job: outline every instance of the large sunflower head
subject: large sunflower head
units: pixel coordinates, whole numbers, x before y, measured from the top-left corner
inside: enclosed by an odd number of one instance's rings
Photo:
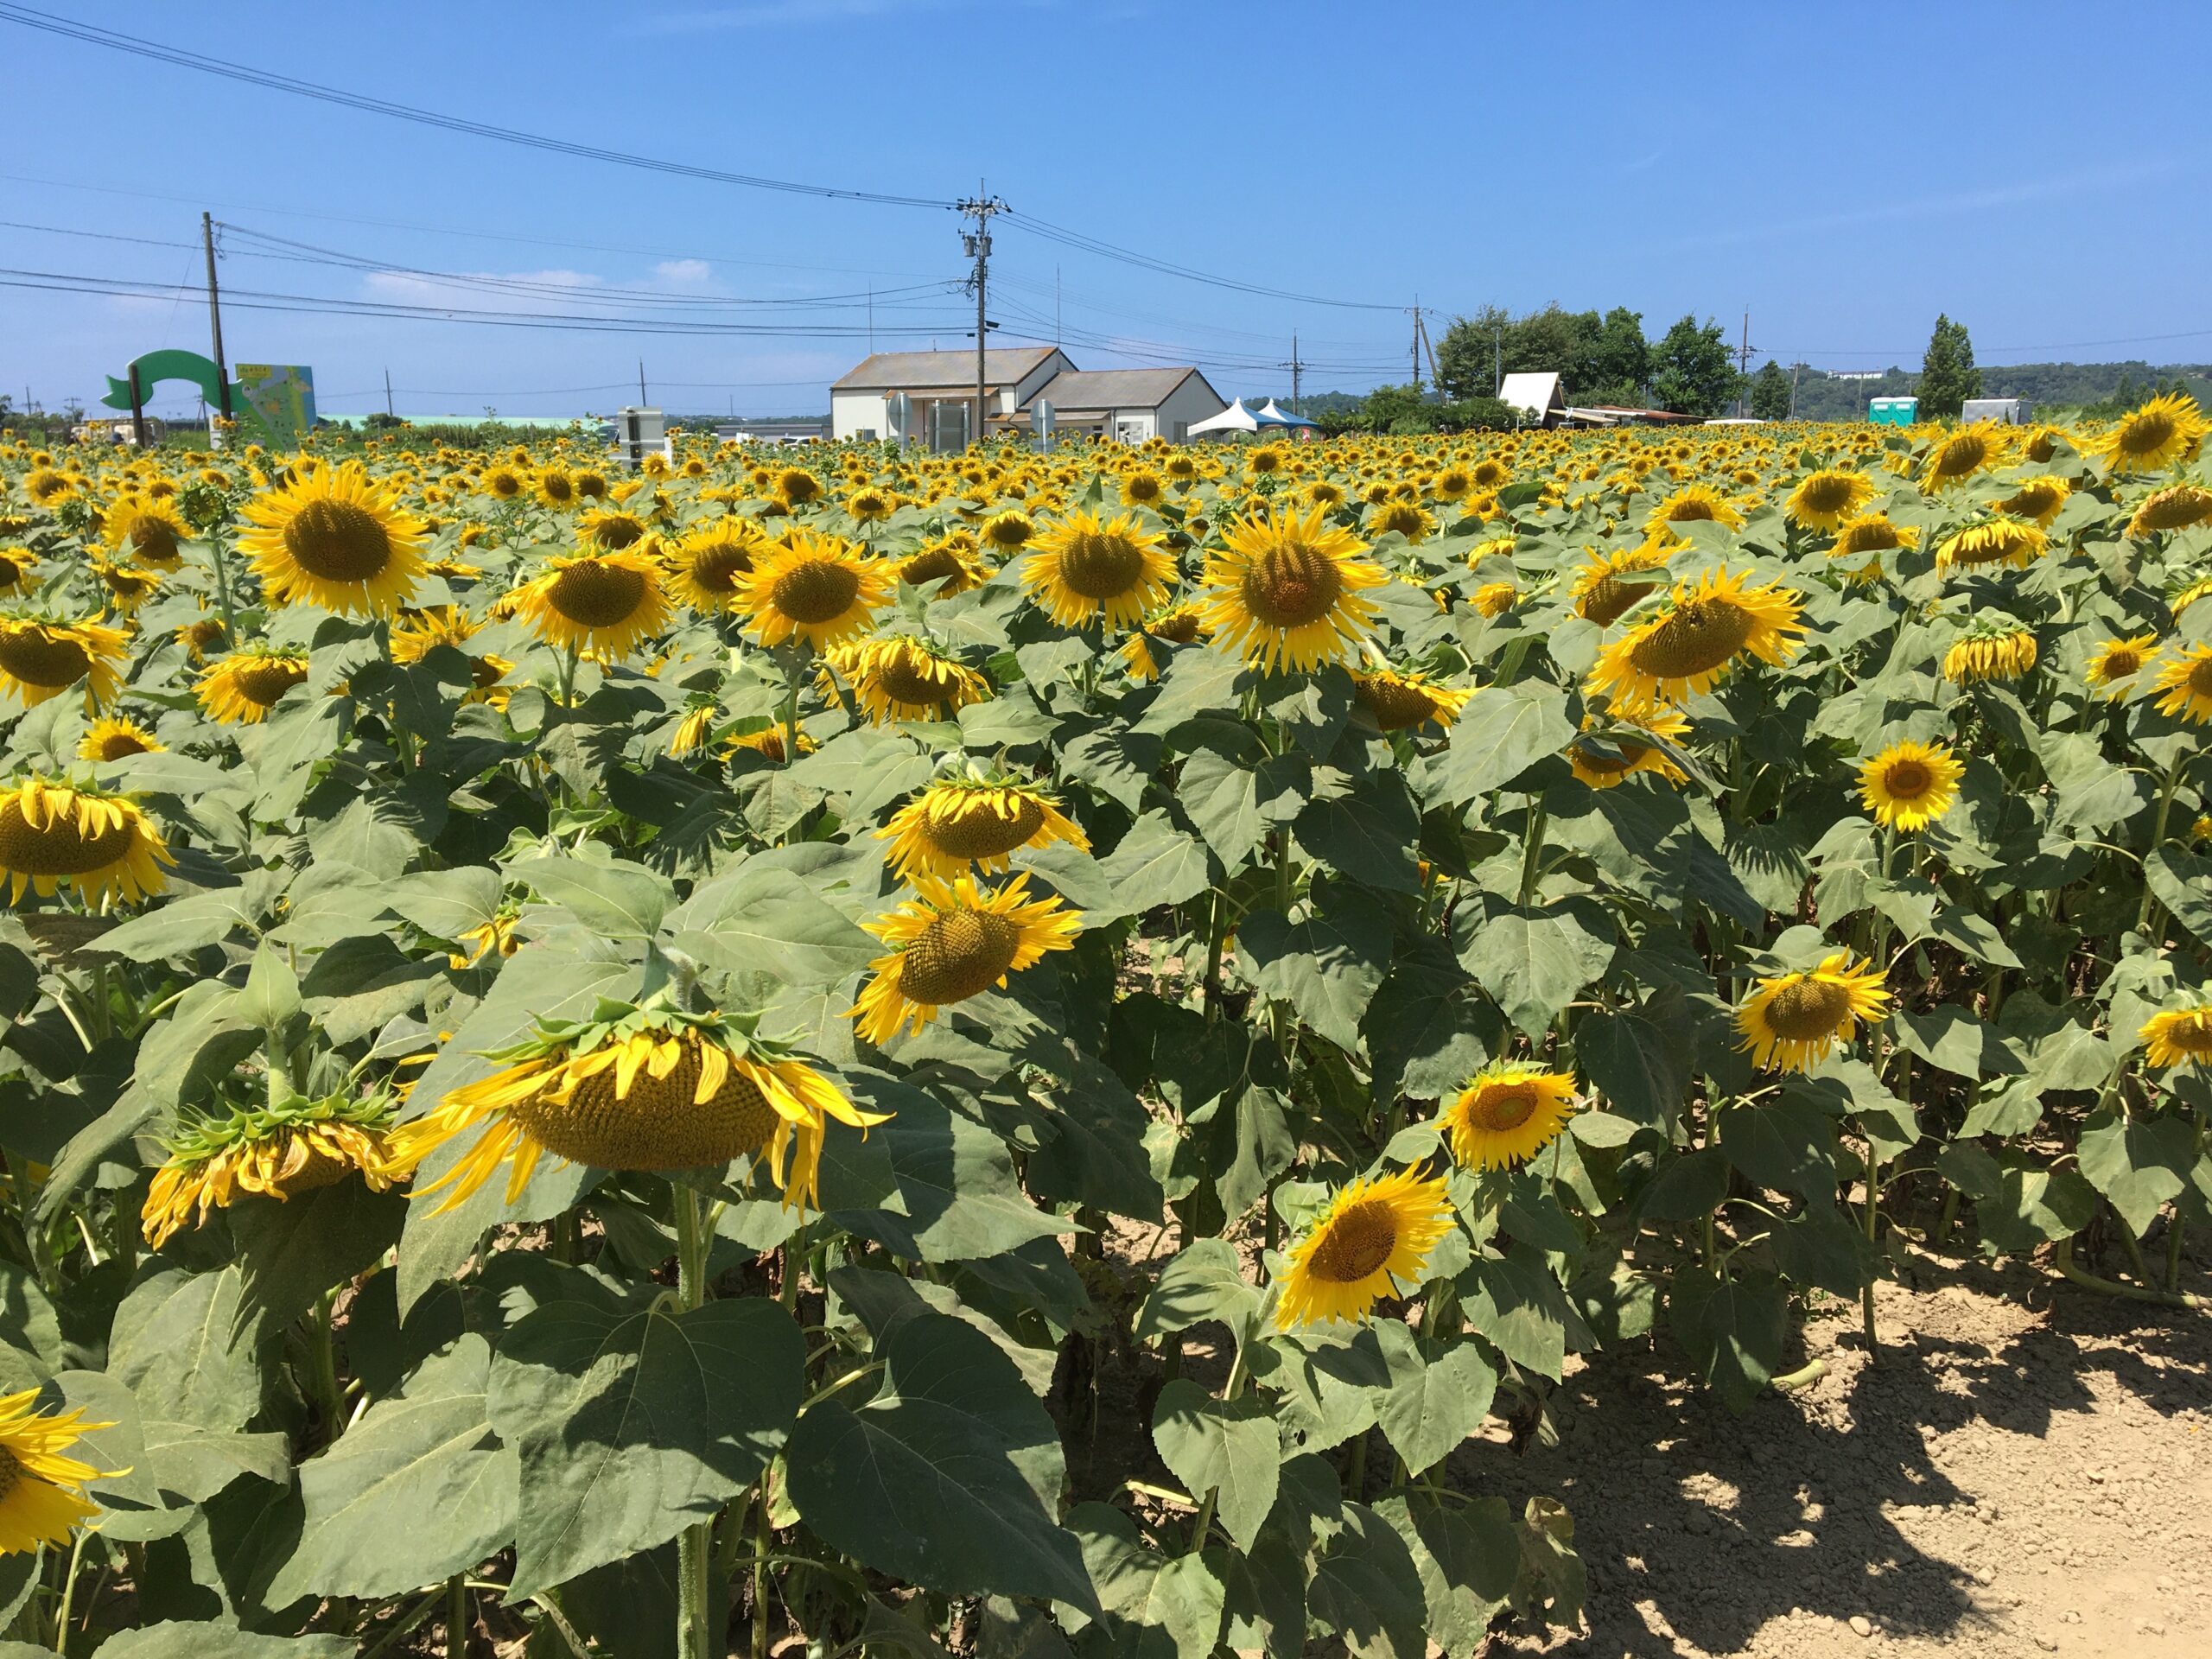
[[[941,583],[935,592],[938,598],[950,597],[982,584],[988,574],[981,556],[980,544],[972,531],[957,529],[938,537],[916,552],[900,560],[897,568],[899,579],[911,587],[923,587],[931,583]]]
[[[518,591],[516,612],[543,640],[556,647],[593,652],[617,661],[667,628],[671,613],[662,589],[662,567],[646,550],[632,549],[552,559],[547,572]]]
[[[40,703],[83,681],[86,709],[97,709],[113,701],[121,682],[116,668],[123,658],[128,635],[123,631],[91,620],[54,621],[25,616],[0,616],[0,687],[19,697],[27,708]]]
[[[1693,482],[1675,491],[1653,507],[1647,515],[1644,526],[1647,534],[1663,538],[1671,533],[1674,526],[1694,522],[1715,522],[1734,530],[1743,527],[1744,515],[1710,485]]]
[[[549,464],[537,470],[533,480],[534,489],[539,501],[547,507],[556,512],[567,512],[577,507],[581,499],[575,476],[567,467],[558,464]]]
[[[183,545],[194,535],[168,499],[125,493],[108,508],[102,519],[101,537],[112,556],[120,560],[126,557],[151,569],[175,570],[181,563]]]
[[[2194,457],[2212,424],[2206,422],[2195,399],[2184,393],[2169,392],[2150,400],[2120,420],[2107,434],[2088,443],[2090,452],[2101,457],[2113,473],[2153,473]]]
[[[1132,679],[1141,683],[1158,677],[1161,665],[1149,642],[1159,641],[1185,646],[1205,638],[1207,632],[1203,606],[1195,601],[1162,607],[1147,614],[1140,626],[1118,650]]]
[[[2030,479],[1996,505],[1996,512],[2011,518],[2031,522],[2040,529],[2047,530],[2070,497],[2071,486],[2063,479],[2047,475]]]
[[[832,647],[824,656],[825,679],[831,673],[849,682],[872,723],[948,719],[961,708],[990,696],[990,683],[981,674],[915,637],[899,636]]]
[[[1827,555],[1828,558],[1859,560],[1859,565],[1849,573],[1855,577],[1867,577],[1880,573],[1880,555],[1889,550],[1916,547],[1919,533],[1917,526],[1899,526],[1880,512],[1859,514],[1845,520],[1837,529]]]
[[[2003,613],[1987,612],[1975,615],[1965,632],[1948,650],[1941,664],[1943,678],[1962,686],[1980,681],[2008,681],[2020,678],[2034,668],[2039,655],[2035,634]]]
[[[280,603],[308,602],[338,613],[387,614],[406,601],[423,569],[424,524],[405,509],[391,485],[372,478],[361,463],[350,461],[338,467],[321,467],[255,497],[242,511],[248,524],[238,540],[271,599]]]
[[[1744,653],[1777,665],[1786,662],[1802,642],[1798,595],[1777,583],[1751,584],[1749,573],[1709,568],[1692,582],[1676,582],[1665,611],[1637,625],[1604,651],[1588,678],[1587,690],[1605,695],[1624,712],[1638,713],[1710,690],[1732,661]]]
[[[880,1046],[905,1029],[916,1031],[935,1020],[941,1008],[998,986],[1052,951],[1072,949],[1084,919],[1055,896],[1035,901],[1028,897],[1026,874],[995,888],[980,888],[972,877],[963,874],[948,883],[927,876],[915,880],[915,898],[863,926],[893,949],[871,963],[872,976],[851,1011],[861,1037]]]
[[[523,1041],[486,1055],[502,1069],[448,1094],[428,1114],[399,1125],[391,1137],[392,1165],[411,1173],[436,1149],[475,1128],[477,1138],[438,1180],[416,1189],[416,1197],[453,1187],[439,1211],[455,1208],[507,1165],[506,1203],[518,1200],[542,1155],[610,1170],[663,1171],[723,1167],[741,1157],[770,1170],[789,1204],[814,1198],[821,1149],[830,1118],[864,1130],[886,1118],[859,1110],[821,1073],[730,1018],[680,1013],[663,1006],[603,1003],[588,1022],[538,1022]]]
[[[437,646],[450,646],[467,658],[474,687],[462,699],[504,707],[508,695],[500,684],[515,666],[509,658],[471,648],[470,642],[480,629],[477,624],[456,607],[448,605],[410,611],[391,626],[390,636],[393,661],[403,664],[419,662]]]
[[[1621,615],[1662,585],[1661,580],[1638,581],[1625,579],[1634,573],[1655,570],[1666,563],[1670,550],[1662,543],[1648,542],[1637,546],[1605,551],[1591,549],[1587,561],[1578,572],[1570,593],[1578,614],[1602,628],[1611,626]]]
[[[1286,668],[1305,671],[1354,655],[1370,631],[1376,607],[1364,592],[1387,582],[1387,572],[1366,556],[1366,545],[1316,507],[1300,514],[1285,508],[1233,524],[1224,532],[1224,547],[1207,559],[1204,616],[1215,641],[1271,672]]]
[[[1342,1320],[1365,1322],[1379,1300],[1416,1284],[1432,1251],[1454,1223],[1444,1178],[1423,1179],[1410,1168],[1378,1178],[1359,1178],[1341,1187],[1288,1253],[1289,1267],[1281,1286],[1276,1319],[1280,1329]]]
[[[140,753],[162,752],[166,749],[151,731],[128,717],[106,717],[93,721],[77,749],[79,759],[94,762],[111,761]]]
[[[2139,1039],[2145,1046],[2147,1061],[2152,1066],[2163,1068],[2190,1065],[2202,1070],[2212,1069],[2212,1005],[2201,1005],[2183,1009],[2165,1011],[2154,1015],[2139,1029]]]
[[[1784,501],[1784,512],[1790,521],[1808,529],[1833,531],[1862,511],[1873,496],[1874,482],[1861,472],[1840,467],[1824,467],[1807,474],[1791,491]]]
[[[1433,515],[1413,501],[1392,501],[1377,507],[1370,513],[1366,527],[1370,534],[1378,536],[1394,531],[1403,537],[1408,543],[1419,545],[1435,531],[1438,524]]]
[[[86,1494],[88,1482],[129,1471],[104,1471],[65,1453],[85,1434],[116,1426],[111,1422],[86,1422],[82,1408],[53,1414],[35,1409],[41,1389],[31,1389],[0,1398],[0,1554],[29,1554],[45,1545],[67,1550],[74,1529],[99,1515],[99,1505]]]
[[[1830,954],[1813,970],[1764,978],[1735,1014],[1744,1050],[1753,1052],[1760,1068],[1805,1072],[1821,1062],[1840,1042],[1853,1041],[1859,1021],[1878,1022],[1886,1013],[1889,998],[1881,970],[1871,963],[1855,964],[1848,950]]]
[[[1491,1066],[1467,1083],[1441,1116],[1456,1160],[1464,1166],[1482,1169],[1507,1168],[1531,1159],[1560,1134],[1574,1109],[1574,1078],[1525,1064],[1505,1064]]]
[[[1977,568],[2000,564],[2024,569],[2048,548],[2048,535],[2038,524],[2000,514],[1965,526],[1937,543],[1936,556],[1938,568]]]
[[[1932,444],[1921,467],[1922,489],[1930,492],[1955,485],[1981,472],[2002,464],[2009,457],[2012,440],[2007,428],[1986,420],[1960,428]]]
[[[163,571],[96,558],[90,567],[110,613],[126,619],[134,616],[162,586]]]
[[[954,880],[973,868],[987,874],[1007,869],[1011,852],[1060,842],[1087,853],[1090,842],[1082,830],[1063,814],[1052,793],[1009,777],[981,776],[941,779],[931,784],[874,833],[877,839],[890,839],[893,873],[905,880]]]
[[[1965,767],[1948,747],[1907,741],[1889,745],[1859,766],[1857,779],[1861,803],[1884,827],[1916,832],[1949,811]]]
[[[798,526],[754,555],[753,567],[739,579],[739,607],[750,613],[750,625],[760,644],[772,647],[794,639],[820,650],[866,632],[891,591],[892,579],[882,563],[867,558],[859,547],[842,537]]]
[[[1414,728],[1432,721],[1447,730],[1472,693],[1471,690],[1459,690],[1436,684],[1417,672],[1401,672],[1386,667],[1370,672],[1356,672],[1352,675],[1354,698],[1379,729],[1388,732]]]
[[[586,553],[614,553],[638,548],[640,543],[648,543],[652,532],[645,519],[621,509],[587,509],[577,522],[576,534],[579,549]],[[649,545],[639,551],[650,551]]]
[[[753,518],[727,517],[711,522],[683,537],[666,554],[673,588],[679,598],[702,612],[713,613],[732,609],[738,604],[741,582],[767,545],[767,538]]]
[[[165,838],[132,798],[32,777],[0,792],[0,877],[9,884],[10,904],[19,904],[27,890],[46,898],[64,884],[86,905],[103,908],[113,903],[133,904],[166,890],[165,866],[175,865]]]
[[[2132,515],[2127,528],[2131,537],[2142,537],[2160,531],[2184,528],[2212,521],[2212,489],[2190,483],[2180,483],[2156,491],[2145,499]]]
[[[2212,645],[2197,645],[2178,652],[2159,672],[2155,684],[2161,694],[2158,705],[2161,711],[2196,724],[2212,723]]]
[[[1637,733],[1646,733],[1678,743],[1690,734],[1690,721],[1676,709],[1660,707],[1640,715],[1615,714],[1608,722],[1585,715],[1581,734],[1568,745],[1567,756],[1573,776],[1591,789],[1612,789],[1639,772],[1652,772],[1677,786],[1688,783],[1688,774],[1656,744],[1637,741]]]
[[[240,1196],[283,1199],[336,1184],[358,1171],[372,1191],[385,1191],[397,1172],[390,1160],[386,1138],[391,1125],[395,1096],[380,1090],[361,1095],[348,1091],[315,1100],[292,1096],[257,1108],[240,1108],[224,1117],[199,1117],[188,1122],[168,1140],[167,1161],[155,1175],[141,1216],[149,1246],[158,1250],[180,1227],[201,1225],[213,1209],[228,1207]]]
[[[269,712],[292,688],[308,680],[310,665],[308,658],[254,643],[230,653],[203,671],[194,689],[201,709],[207,717],[219,724],[256,724],[265,721]]]
[[[1101,622],[1114,627],[1131,626],[1166,598],[1176,577],[1175,565],[1160,535],[1144,531],[1133,514],[1123,513],[1106,521],[1091,512],[1079,511],[1057,521],[1033,539],[1021,568],[1021,579],[1056,621],[1071,628]]]
[[[2145,633],[2137,636],[2104,640],[2094,648],[2084,671],[2089,685],[2107,700],[2116,701],[2125,697],[2139,683],[2139,675],[2159,655],[2156,633]]]

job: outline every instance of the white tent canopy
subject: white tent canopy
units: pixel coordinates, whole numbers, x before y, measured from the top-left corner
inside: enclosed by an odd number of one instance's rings
[[[1188,435],[1196,436],[1212,432],[1233,431],[1256,432],[1262,424],[1253,412],[1244,407],[1240,397],[1231,402],[1227,409],[1207,419],[1192,423],[1187,429]]]
[[[1275,400],[1271,397],[1264,406],[1255,413],[1259,422],[1294,427],[1310,427],[1318,424],[1306,417],[1281,409]]]

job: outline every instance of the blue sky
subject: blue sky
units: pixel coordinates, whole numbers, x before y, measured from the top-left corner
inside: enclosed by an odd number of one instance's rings
[[[1403,379],[1414,297],[1448,317],[1484,303],[1637,308],[1653,335],[1687,310],[1722,319],[1732,340],[1748,306],[1755,353],[1847,370],[1916,361],[1939,309],[1968,322],[1980,359],[2212,360],[2212,197],[2200,77],[2212,49],[2212,5],[2145,3],[2104,13],[2040,3],[1687,6],[1152,3],[1150,0],[624,0],[619,4],[29,3],[238,63],[507,127],[737,172],[943,200],[988,188],[1021,213],[1187,268],[1373,309],[1255,296],[1105,260],[1001,221],[992,262],[996,340],[1055,336],[1081,366],[1197,359],[1223,394],[1278,392],[1295,329],[1314,391]],[[327,413],[381,408],[387,368],[403,412],[568,413],[626,401],[642,356],[652,398],[677,410],[819,411],[836,374],[875,345],[965,347],[973,302],[941,286],[965,275],[953,213],[768,193],[518,148],[232,83],[0,22],[11,117],[0,167],[0,266],[168,288],[199,282],[198,210],[227,221],[221,282],[238,292],[576,314],[743,319],[813,335],[651,337],[228,308],[232,360],[308,363]],[[0,390],[92,401],[131,355],[165,345],[206,349],[206,306],[194,294],[124,297],[0,288]],[[532,283],[489,293],[328,259]]]

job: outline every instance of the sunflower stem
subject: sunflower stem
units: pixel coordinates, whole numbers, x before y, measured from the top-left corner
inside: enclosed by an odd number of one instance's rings
[[[334,1442],[344,1433],[346,1415],[337,1380],[333,1324],[333,1315],[337,1290],[326,1291],[316,1305],[311,1332],[310,1351],[318,1405],[323,1419],[326,1445]]]
[[[1228,901],[1226,894],[1218,888],[1211,890],[1209,919],[1209,952],[1203,988],[1203,1008],[1208,1020],[1218,1018],[1220,996],[1220,977],[1227,934]]]
[[[678,1659],[706,1659],[710,1651],[709,1582],[712,1519],[686,1527],[679,1535],[678,1592]],[[671,1185],[677,1229],[678,1281],[677,1300],[684,1312],[699,1308],[706,1299],[706,1272],[709,1242],[702,1222],[699,1194],[689,1185],[677,1181]]]
[[[1249,1351],[1258,1332],[1249,1326],[1241,1332],[1235,1358],[1221,1398],[1224,1403],[1233,1402],[1241,1394],[1249,1370]],[[1216,1511],[1218,1497],[1218,1486],[1209,1488],[1202,1498],[1185,1553],[1195,1554],[1202,1551]]]
[[[753,1659],[767,1659],[769,1649],[768,1571],[774,1541],[768,1477],[765,1471],[760,1481],[755,1526],[755,1550],[752,1570],[752,1625],[751,1652]]]
[[[1879,1217],[1879,1161],[1872,1134],[1867,1135],[1865,1157],[1866,1186],[1864,1218],[1865,1234],[1870,1248],[1878,1246]],[[1861,1308],[1863,1332],[1871,1364],[1879,1363],[1872,1281],[1871,1277],[1861,1288]]]
[[[2177,748],[2174,760],[2169,766],[2158,801],[2151,836],[2143,857],[2145,867],[2164,838],[2171,807],[2190,753],[2184,748]],[[2134,931],[2146,933],[2157,909],[2157,901],[2147,881],[2147,871]]]
[[[1530,813],[1522,876],[1517,903],[1524,907],[1529,905],[1535,893],[1540,875],[1548,813],[1541,797],[1532,795],[1529,798]]]
[[[52,1647],[58,1653],[67,1653],[68,1630],[82,1553],[87,1538],[91,1535],[88,1529],[79,1527],[76,1530],[64,1573],[60,1599],[55,1621],[55,1637]]]
[[[212,551],[218,599],[224,621],[226,645],[234,645],[237,639],[236,615],[229,577],[226,540],[221,534],[212,534],[208,538]]]
[[[468,1605],[466,1573],[454,1575],[448,1582],[447,1588],[447,1659],[466,1659],[468,1652]]]

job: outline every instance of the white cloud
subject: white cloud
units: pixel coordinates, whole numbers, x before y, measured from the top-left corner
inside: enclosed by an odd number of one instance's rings
[[[686,257],[659,262],[654,268],[657,276],[671,283],[691,283],[703,282],[709,276],[711,269],[709,262],[699,258]]]

